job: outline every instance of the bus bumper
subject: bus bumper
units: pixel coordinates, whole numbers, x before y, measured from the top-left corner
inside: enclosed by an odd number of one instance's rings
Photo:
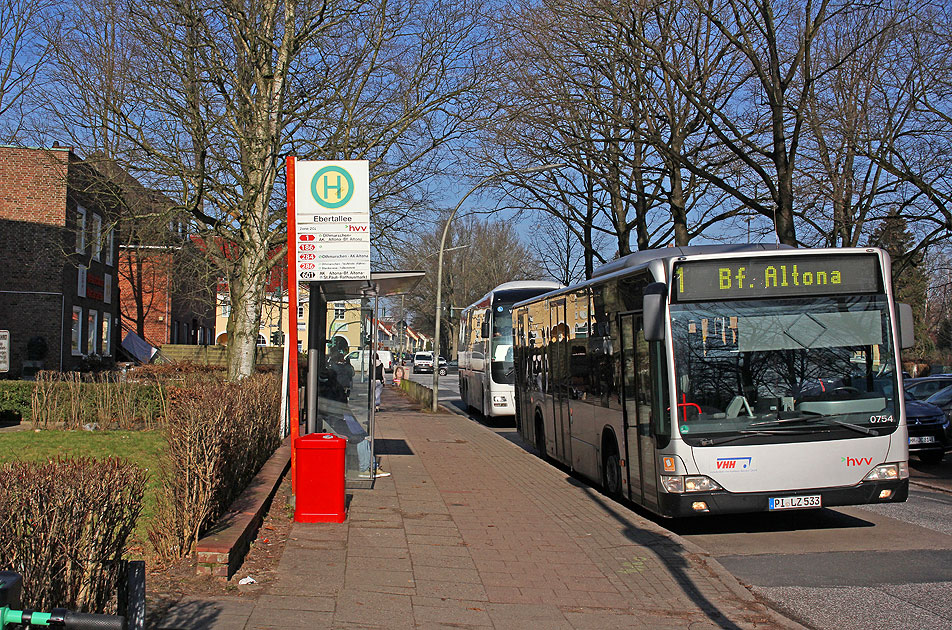
[[[809,496],[820,495],[822,508],[840,506],[883,503],[904,502],[908,496],[909,483],[908,479],[887,481],[870,481],[847,487],[752,493],[733,493],[722,491],[706,493],[677,494],[671,493],[661,493],[658,498],[661,515],[672,517],[699,516],[717,514],[746,513],[789,510],[769,510],[770,498]],[[708,511],[697,510],[692,507],[699,502],[705,502]],[[891,496],[881,500],[880,495],[883,490],[891,490]]]

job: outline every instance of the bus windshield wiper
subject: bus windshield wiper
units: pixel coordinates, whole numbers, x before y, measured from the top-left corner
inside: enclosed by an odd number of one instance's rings
[[[712,446],[727,443],[745,438],[754,435],[770,436],[781,435],[787,435],[796,432],[784,429],[785,430],[739,430],[733,435],[710,438],[703,438],[698,441],[699,446]]]
[[[754,427],[779,427],[785,425],[799,423],[820,423],[835,424],[862,433],[869,435],[878,436],[879,432],[875,430],[859,425],[828,417],[817,412],[807,411],[801,411],[803,415],[795,417],[778,419],[754,423],[747,426]]]

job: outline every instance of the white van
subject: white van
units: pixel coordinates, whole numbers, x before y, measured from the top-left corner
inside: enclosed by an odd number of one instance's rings
[[[393,357],[391,351],[387,350],[377,350],[377,354],[378,354],[383,364],[384,370],[389,372],[393,370]]]
[[[357,372],[369,371],[373,371],[373,354],[368,350],[364,350],[358,351],[356,350],[348,353],[347,358]],[[378,350],[377,352],[383,364],[385,371],[392,371],[393,367],[393,362],[392,353],[387,350]]]

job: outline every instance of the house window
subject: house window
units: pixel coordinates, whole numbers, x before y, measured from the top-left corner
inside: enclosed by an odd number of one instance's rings
[[[74,306],[72,309],[71,332],[71,354],[77,356],[82,355],[81,336],[82,314],[82,308]]]
[[[87,342],[86,353],[90,355],[96,353],[96,342],[100,335],[98,323],[98,311],[91,310],[87,312]]]
[[[298,340],[297,343],[297,350],[299,353],[303,352],[303,342],[302,340]]]
[[[97,261],[100,260],[102,248],[102,221],[100,215],[96,214],[92,214],[92,258]]]
[[[221,305],[221,316],[224,317],[228,317],[230,313],[230,303],[224,301]]]
[[[114,240],[115,230],[110,228],[106,236],[106,249],[105,264],[109,266],[114,265]]]
[[[335,319],[341,320],[345,318],[346,308],[346,303],[334,303],[334,315]]]
[[[103,301],[108,304],[110,304],[112,295],[112,276],[109,274],[104,274],[103,283]]]
[[[102,331],[101,344],[102,356],[106,357],[111,356],[112,352],[111,345],[111,331],[112,317],[110,313],[104,312],[102,314]]]
[[[300,319],[304,317],[304,306],[298,306],[298,318]]]
[[[77,206],[76,240],[76,253],[85,253],[86,221],[86,210],[81,206]]]
[[[260,334],[257,336],[257,340],[256,345],[259,346],[266,346],[267,344],[267,339],[262,335]]]
[[[87,281],[87,267],[81,264],[78,269],[77,289],[77,293],[78,297],[86,297]]]

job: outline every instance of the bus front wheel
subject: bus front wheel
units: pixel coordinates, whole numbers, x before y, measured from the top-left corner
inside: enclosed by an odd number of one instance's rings
[[[543,421],[541,415],[537,412],[535,419],[535,446],[539,453],[539,455],[543,460],[547,459],[546,446]]]
[[[613,498],[620,498],[622,490],[622,482],[620,459],[616,448],[607,451],[603,461],[603,486],[606,493]]]

